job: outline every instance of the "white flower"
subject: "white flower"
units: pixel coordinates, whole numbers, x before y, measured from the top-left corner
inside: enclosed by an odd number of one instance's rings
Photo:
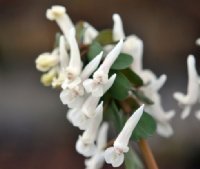
[[[113,14],[113,19],[114,23],[113,30],[113,37],[114,41],[118,41],[125,38],[125,36],[123,28],[123,24],[121,18],[119,14]]]
[[[95,114],[94,115],[96,107],[100,99],[100,97],[96,97],[92,95],[90,95],[84,103],[82,107],[82,111],[85,115],[86,116],[89,118],[93,117]],[[116,74],[113,74],[109,79],[107,83],[102,86],[102,95],[112,86],[116,77]]]
[[[173,96],[179,103],[181,105],[184,107],[183,110],[182,115],[181,113],[181,118],[184,119],[189,116],[192,106],[198,101],[199,97],[199,77],[197,73],[195,63],[195,59],[193,55],[189,55],[187,60],[188,76],[189,79],[188,80],[187,94],[185,96],[183,93],[179,92],[175,92]]]
[[[175,112],[172,110],[168,112],[165,112],[162,106],[161,102],[161,98],[158,92],[159,90],[164,84],[167,78],[167,76],[165,75],[161,75],[157,80],[156,78],[149,83],[150,84],[143,87],[141,87],[141,89],[145,94],[147,97],[152,99],[154,103],[151,105],[147,105],[145,106],[145,110],[156,120],[157,124],[157,133],[162,136],[164,137],[168,137],[172,135],[173,134],[173,130],[169,122],[173,116],[174,118]]]
[[[71,29],[69,35],[69,41],[70,53],[70,57],[69,64],[66,69],[65,71],[66,75],[66,79],[64,83],[67,85],[65,86],[73,85],[77,83],[77,81],[80,81],[79,75],[80,75],[82,68],[82,62],[81,60],[79,48],[75,37],[75,29]]]
[[[66,11],[65,7],[58,5],[54,5],[56,6],[52,6],[50,10],[49,8],[46,13],[47,18],[50,20],[55,20],[64,34],[64,35],[67,40],[67,42],[68,42],[70,38],[69,35],[71,33],[69,33],[72,28],[74,28],[74,26],[71,20],[67,14],[66,15]]]
[[[38,57],[36,60],[36,68],[40,71],[45,72],[49,70],[53,67],[57,65],[59,63],[59,59],[58,50],[56,49],[54,49],[52,53],[49,53],[47,52],[40,55]]]
[[[108,82],[108,74],[111,67],[114,62],[117,58],[120,53],[123,44],[123,40],[120,40],[120,41],[110,53],[108,54],[103,62],[97,70],[93,75],[93,79],[88,79],[83,82],[83,85],[87,93],[92,93],[93,96],[97,97],[101,97],[103,94],[103,88]]]
[[[104,147],[106,146],[107,142],[108,123],[104,122],[101,126],[99,130],[98,136],[96,142],[97,149],[96,150],[95,154],[90,158],[85,160],[85,163],[86,169],[101,169],[103,166],[105,160],[104,159]]]
[[[95,142],[97,135],[98,130],[101,122],[102,122],[103,116],[103,102],[101,102],[99,106],[96,108],[98,109],[94,117],[93,117],[88,125],[87,129],[84,132],[82,136],[79,136],[79,138],[76,144],[76,148],[77,152],[78,152],[83,155],[87,157],[92,156],[95,152],[94,150],[96,149]]]
[[[83,23],[84,25],[85,30],[84,31],[83,44],[87,44],[85,45],[91,44],[93,40],[97,37],[98,33],[98,31],[92,26],[88,23],[86,22]]]
[[[112,164],[113,167],[118,167],[123,163],[124,159],[124,153],[127,153],[129,150],[128,143],[133,131],[140,119],[143,113],[144,105],[141,106],[141,107],[136,110],[130,118],[129,118],[125,124],[124,128],[122,130],[119,134],[114,142],[114,146],[107,149],[106,150],[104,155],[106,163]]]
[[[101,60],[102,56],[103,53],[101,52],[100,54],[96,56],[93,60],[88,63],[83,70],[80,75],[79,81],[75,81],[78,83],[72,83],[75,85],[68,86],[68,80],[66,84],[65,81],[62,86],[63,88],[63,89],[60,94],[60,98],[63,104],[67,104],[68,106],[68,107],[72,108],[79,107],[79,106],[82,102],[83,101],[84,89],[82,85],[82,81],[88,78],[95,70],[98,66]]]

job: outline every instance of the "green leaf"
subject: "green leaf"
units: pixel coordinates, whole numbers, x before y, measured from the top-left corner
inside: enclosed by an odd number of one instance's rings
[[[75,25],[76,33],[76,37],[78,44],[82,44],[83,43],[84,31],[85,33],[84,23],[85,22],[81,21],[79,22]]]
[[[156,130],[156,123],[152,116],[151,117],[148,113],[144,112],[134,131],[133,130],[132,139],[137,141],[143,138],[144,139],[148,138],[148,137],[153,135]]]
[[[120,53],[118,57],[114,63],[113,64],[111,68],[112,69],[120,70],[123,69],[130,67],[128,66],[131,65],[133,61],[133,57],[129,55],[124,53]]]
[[[121,101],[122,100],[123,100],[128,97],[128,93],[131,89],[132,86],[128,79],[120,72],[115,73],[117,74],[116,78],[113,85],[112,86],[109,91],[113,98],[114,98]]]
[[[105,111],[104,114],[105,112],[104,117],[110,118],[109,119],[113,124],[117,131],[117,133],[119,133],[123,127],[125,119],[123,115],[119,110],[114,100],[109,104],[109,105]]]
[[[91,60],[102,51],[103,51],[103,49],[101,45],[99,45],[101,44],[97,42],[93,42],[90,46],[88,52],[87,57],[88,55],[88,60],[90,61]]]
[[[104,46],[105,45],[113,43],[113,37],[112,30],[110,29],[106,29],[100,32],[99,33],[97,37],[96,37],[94,41],[96,41],[100,43],[100,44]]]
[[[143,80],[133,71],[129,68],[121,71],[123,72],[123,73],[135,87],[139,87],[143,85]]]
[[[140,159],[137,155],[132,148],[129,148],[128,154],[127,152],[125,155],[125,168],[128,169],[143,169],[144,167]]]
[[[154,104],[154,103],[151,99],[146,96],[145,95],[142,91],[136,90],[132,90],[133,94],[141,101],[146,104],[150,104],[148,105]]]

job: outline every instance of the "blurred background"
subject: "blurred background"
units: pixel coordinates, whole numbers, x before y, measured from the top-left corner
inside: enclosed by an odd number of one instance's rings
[[[158,75],[165,73],[168,75],[168,81],[161,91],[163,98],[163,103],[166,110],[173,109],[177,109],[177,117],[171,121],[176,134],[167,140],[156,135],[149,140],[158,163],[161,169],[184,169],[188,168],[193,169],[200,169],[200,122],[194,116],[194,114],[184,121],[180,119],[180,110],[172,97],[172,93],[177,90],[186,91],[187,78],[186,61],[188,54],[195,54],[197,61],[197,67],[200,72],[199,66],[200,48],[195,45],[196,40],[200,35],[200,0],[90,0],[0,0],[0,169],[79,169],[84,168],[83,158],[74,151],[74,144],[78,136],[78,130],[71,126],[65,118],[67,109],[61,103],[59,99],[59,92],[42,86],[39,81],[41,75],[35,68],[35,59],[40,53],[52,50],[55,34],[59,29],[55,23],[47,20],[45,16],[45,10],[55,4],[65,5],[69,14],[74,22],[81,20],[86,20],[99,29],[112,27],[112,13],[119,13],[123,19],[126,35],[135,34],[144,40],[144,67],[152,69]],[[104,168],[111,168],[108,165]]]

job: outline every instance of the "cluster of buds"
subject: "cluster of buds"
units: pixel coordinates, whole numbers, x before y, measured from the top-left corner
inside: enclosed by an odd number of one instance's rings
[[[165,74],[158,77],[149,69],[144,69],[142,64],[143,54],[143,41],[135,35],[130,35],[126,37],[123,28],[123,24],[121,18],[118,14],[113,14],[113,20],[114,24],[111,30],[98,31],[87,22],[83,22],[76,24],[73,23],[67,13],[65,7],[56,5],[46,11],[46,15],[48,19],[56,22],[63,33],[58,37],[56,45],[52,52],[47,52],[39,55],[36,61],[36,68],[40,71],[44,73],[41,78],[41,82],[46,86],[50,86],[61,89],[60,96],[62,103],[68,107],[67,118],[71,124],[84,132],[79,136],[75,147],[78,153],[86,157],[85,163],[86,169],[101,169],[105,161],[115,167],[119,166],[123,163],[125,156],[123,155],[129,151],[129,144],[130,140],[145,138],[150,135],[155,131],[160,135],[167,138],[173,134],[173,130],[170,124],[171,119],[175,116],[175,111],[171,110],[167,112],[163,109],[161,98],[159,91],[166,81],[167,77]],[[188,72],[189,76],[188,91],[187,95],[178,92],[174,94],[174,98],[184,107],[182,118],[188,117],[191,107],[199,101],[199,77],[196,71],[194,56],[188,56]],[[112,117],[106,118],[109,113],[118,116],[115,128],[120,128],[119,134],[116,136],[112,147],[107,147],[107,136],[109,125],[108,121],[115,121]],[[200,112],[196,112],[196,116],[200,118]],[[143,124],[139,121],[143,118]],[[137,132],[135,137],[133,131]],[[144,133],[139,133],[141,129]],[[148,128],[152,128],[151,132]],[[142,125],[147,122],[148,124]]]

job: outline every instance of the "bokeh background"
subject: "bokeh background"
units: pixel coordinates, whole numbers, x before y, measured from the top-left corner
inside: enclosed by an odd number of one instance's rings
[[[192,115],[184,121],[179,118],[180,112],[175,101],[172,97],[172,93],[178,89],[185,92],[187,79],[186,60],[188,54],[195,54],[197,61],[197,67],[199,71],[200,47],[195,46],[195,41],[200,35],[200,0],[0,0],[0,169],[79,169],[84,168],[83,162],[83,158],[74,151],[74,144],[78,136],[78,130],[74,129],[65,118],[66,108],[61,103],[59,99],[59,92],[42,86],[39,81],[40,77],[40,73],[36,71],[34,60],[40,53],[52,50],[55,32],[59,30],[56,24],[45,19],[45,10],[55,4],[61,4],[66,6],[69,14],[74,22],[81,19],[86,20],[99,29],[112,27],[112,13],[119,13],[123,19],[126,35],[134,33],[144,40],[144,67],[152,69],[158,75],[165,73],[168,75],[168,80],[161,92],[163,96],[163,103],[166,110],[173,109],[177,109],[177,116],[172,122],[175,131],[175,135],[168,139],[164,139],[156,135],[149,140],[156,158],[161,169],[184,169],[188,168],[193,169],[200,169],[200,122]],[[104,168],[111,168],[108,165]]]

